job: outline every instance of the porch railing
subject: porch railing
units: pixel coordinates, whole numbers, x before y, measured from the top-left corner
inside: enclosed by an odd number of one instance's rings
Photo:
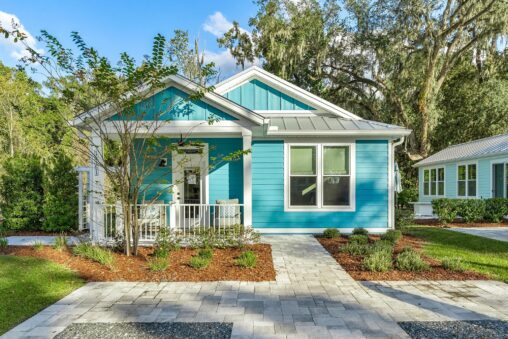
[[[139,241],[154,241],[161,228],[169,228],[173,230],[178,231],[183,235],[191,235],[207,229],[213,229],[219,233],[225,232],[229,227],[243,223],[243,204],[140,204],[132,208],[137,208],[137,213],[139,229]],[[119,204],[115,205],[109,204],[104,206],[104,219],[102,236],[107,240],[111,240],[122,234],[123,230],[123,221],[124,217]],[[131,217],[135,215],[132,210]]]

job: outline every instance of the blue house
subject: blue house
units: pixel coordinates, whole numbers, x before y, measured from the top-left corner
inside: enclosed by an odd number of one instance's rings
[[[216,85],[214,91],[206,93],[200,101],[184,100],[199,89],[198,85],[177,74],[166,79],[166,87],[146,100],[137,104],[136,110],[147,122],[156,118],[162,121],[158,127],[159,146],[176,145],[172,152],[159,159],[160,165],[144,182],[146,188],[139,200],[151,202],[151,217],[145,220],[148,225],[157,220],[154,227],[146,227],[144,239],[154,238],[151,231],[161,225],[183,229],[195,227],[220,227],[240,223],[264,233],[314,233],[333,226],[347,233],[360,226],[374,232],[383,232],[394,226],[394,150],[411,131],[402,127],[366,120],[257,67],[251,67]],[[104,205],[104,175],[91,156],[91,166],[81,169],[81,176],[88,176],[89,186],[81,185],[81,199],[83,227],[89,226],[94,237],[102,237],[113,222],[100,206]],[[114,135],[117,125],[130,118],[103,108],[97,108],[76,118],[74,124],[81,128],[87,126],[87,117],[94,116]],[[103,142],[97,135],[91,152],[99,152]],[[227,155],[239,151],[244,153],[234,159]]]
[[[508,134],[504,134],[451,146],[415,164],[419,173],[419,200],[414,204],[415,218],[429,218],[433,217],[431,202],[434,198],[482,199],[500,197],[508,197]]]

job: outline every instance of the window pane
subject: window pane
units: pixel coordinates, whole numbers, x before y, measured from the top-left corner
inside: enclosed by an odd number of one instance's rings
[[[468,179],[471,180],[475,180],[476,178],[476,165],[474,164],[470,165],[468,165]]]
[[[465,180],[466,178],[466,166],[464,165],[462,165],[458,167],[458,180]]]
[[[438,180],[440,181],[444,181],[444,168],[439,168],[438,171]]]
[[[432,181],[431,184],[431,195],[436,195],[436,182]]]
[[[341,146],[325,146],[323,149],[323,167],[324,175],[345,175],[349,174],[349,147]]]
[[[439,195],[443,196],[444,194],[444,182],[440,181],[442,182],[438,182],[438,195]]]
[[[315,206],[317,201],[316,196],[316,177],[290,177],[290,206]]]
[[[424,181],[427,182],[429,181],[429,170],[424,170]]]
[[[461,196],[465,196],[466,194],[466,182],[464,181],[459,181],[458,184],[458,195]]]
[[[468,181],[468,196],[476,196],[476,182],[475,180],[472,180]]]
[[[330,206],[345,206],[349,205],[350,185],[350,176],[336,176],[332,177],[323,177],[323,205]]]
[[[432,169],[431,172],[431,181],[436,181],[437,176],[436,175],[436,169]]]
[[[298,175],[316,175],[316,150],[314,146],[291,146],[291,155],[290,153],[291,163],[290,165],[291,169],[291,174]]]
[[[429,184],[425,182],[423,186],[424,191],[424,195],[429,195]]]

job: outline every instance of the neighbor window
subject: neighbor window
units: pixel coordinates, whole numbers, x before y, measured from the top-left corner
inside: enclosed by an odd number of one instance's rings
[[[445,196],[445,174],[444,167],[437,167],[439,168],[426,169],[424,170],[423,191],[424,195],[429,196]]]
[[[457,193],[459,197],[475,197],[476,195],[477,185],[476,181],[477,177],[477,169],[476,164],[466,164],[462,165],[459,165],[457,169]]]
[[[302,207],[329,208],[350,206],[352,180],[351,179],[351,149],[350,145],[340,145],[314,144],[312,145],[289,145],[289,183],[288,206],[294,208]]]

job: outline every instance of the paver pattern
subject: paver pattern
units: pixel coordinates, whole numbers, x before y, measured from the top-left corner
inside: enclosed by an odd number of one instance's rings
[[[281,236],[264,236],[262,241],[271,243],[277,276],[274,282],[214,282],[194,283],[178,282],[156,283],[89,283],[8,332],[5,338],[29,336],[51,337],[60,332],[71,323],[122,322],[224,322],[233,323],[232,338],[260,338],[331,338],[406,338],[407,334],[396,324],[400,321],[480,320],[508,320],[508,284],[492,281],[443,281],[355,282],[312,236],[299,235]]]
[[[468,234],[473,235],[480,236],[492,239],[497,240],[508,242],[508,227],[479,227],[475,228],[450,228],[450,230]]]

